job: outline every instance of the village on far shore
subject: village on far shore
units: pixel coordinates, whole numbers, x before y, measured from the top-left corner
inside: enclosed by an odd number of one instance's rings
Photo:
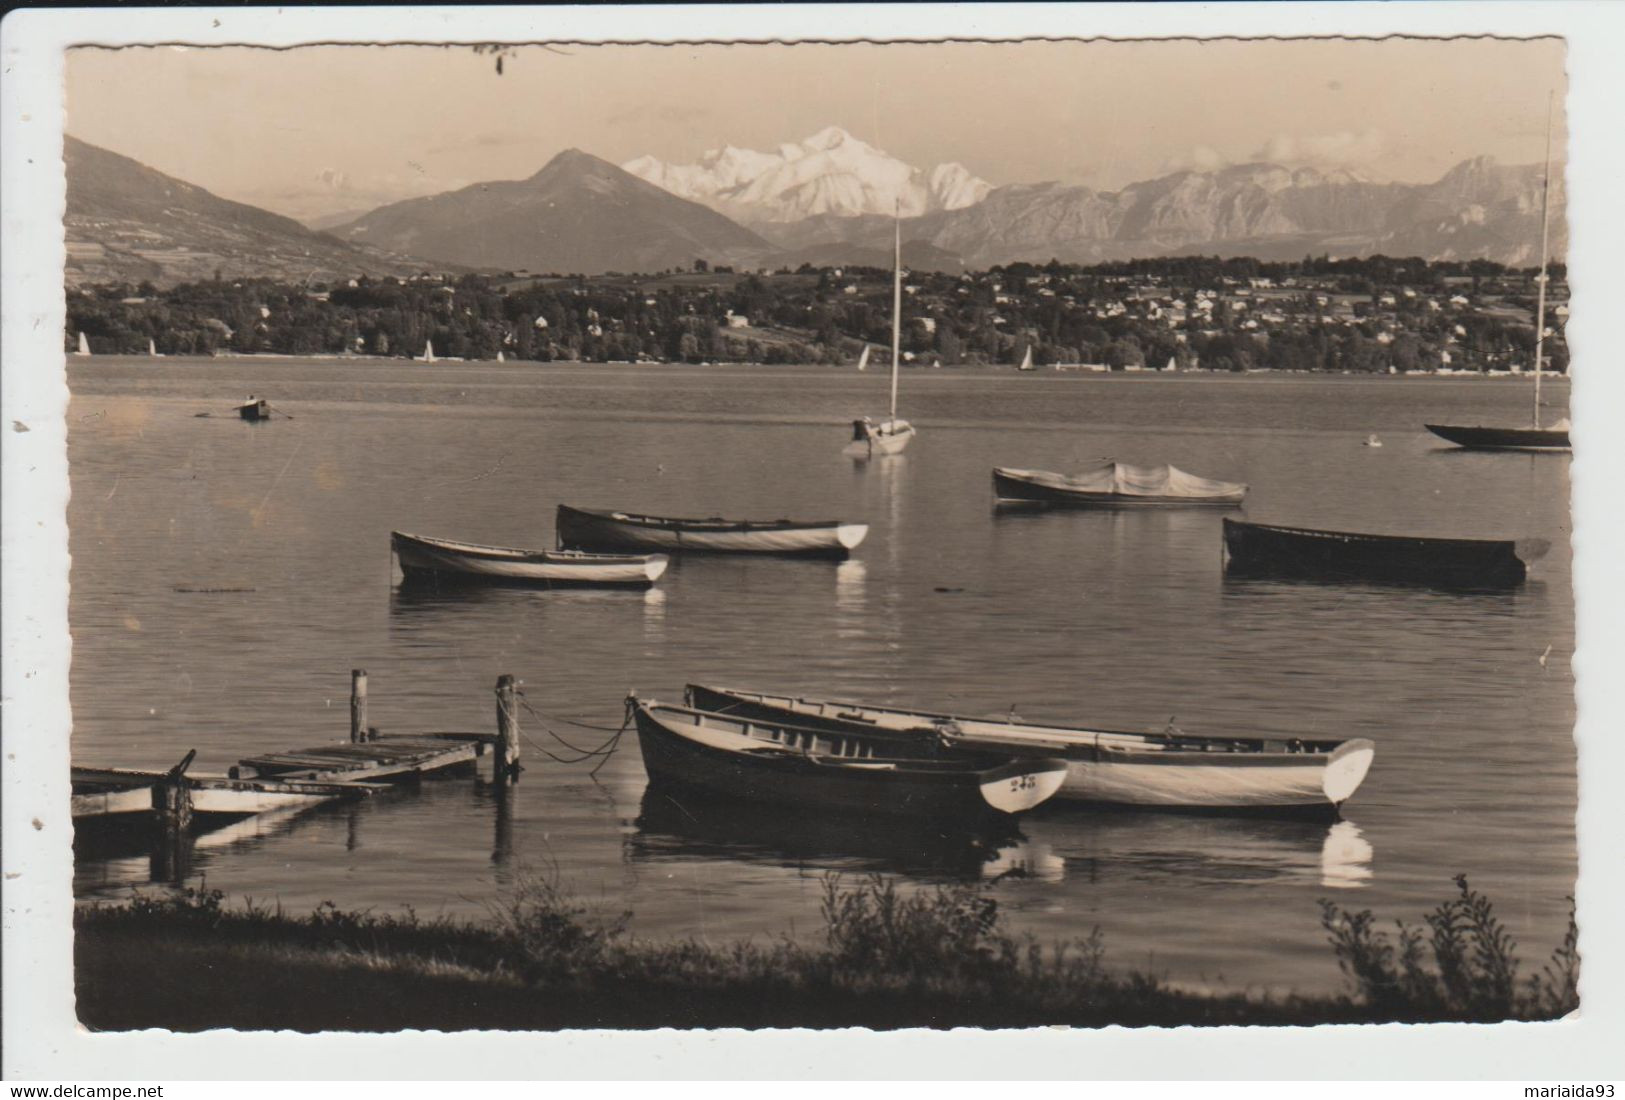
[[[881,268],[836,266],[743,270],[698,259],[687,269],[645,274],[431,273],[295,283],[266,279],[211,279],[159,288],[150,282],[78,286],[68,291],[64,347],[94,354],[344,356],[557,362],[851,364],[869,344],[878,363],[889,361],[891,273]],[[1195,256],[1083,265],[1014,263],[975,273],[910,272],[905,276],[902,358],[907,366],[1017,365],[1028,356],[1034,369],[1086,371],[1199,370],[1222,372],[1274,370],[1370,374],[1514,374],[1532,368],[1537,272],[1486,261],[1306,257],[1297,263]],[[1566,372],[1567,288],[1561,264],[1550,273],[1545,370]]]

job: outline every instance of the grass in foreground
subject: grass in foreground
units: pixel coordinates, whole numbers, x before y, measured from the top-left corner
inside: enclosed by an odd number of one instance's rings
[[[1048,945],[1004,930],[997,900],[975,885],[906,893],[880,876],[850,886],[833,874],[825,879],[823,944],[644,942],[625,933],[627,914],[609,918],[574,901],[552,881],[528,881],[483,923],[347,912],[326,903],[309,916],[291,917],[263,906],[225,907],[220,891],[193,888],[161,898],[140,895],[123,906],[82,908],[76,915],[76,983],[81,1021],[92,1028],[337,1030],[796,1027],[1000,1027],[1553,1019],[1577,1007],[1578,944],[1572,911],[1568,936],[1541,973],[1519,983],[1514,945],[1486,900],[1458,877],[1459,895],[1425,917],[1429,936],[1400,923],[1398,948],[1376,929],[1370,911],[1353,913],[1323,901],[1323,922],[1353,994],[1267,998],[1177,991],[1152,974],[1108,972],[1100,936]]]

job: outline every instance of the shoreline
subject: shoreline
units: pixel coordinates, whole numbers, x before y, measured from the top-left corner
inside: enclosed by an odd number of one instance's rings
[[[1579,1007],[1577,935],[1571,912],[1569,935],[1544,973],[1516,982],[1518,960],[1504,951],[1474,954],[1501,931],[1489,902],[1457,877],[1460,894],[1427,916],[1428,925],[1444,914],[1459,925],[1460,942],[1448,956],[1434,944],[1439,973],[1429,973],[1408,950],[1398,962],[1369,910],[1354,914],[1322,900],[1322,925],[1356,994],[1280,995],[1178,989],[1155,974],[1108,969],[1101,935],[1050,946],[1004,933],[996,899],[970,886],[907,894],[880,876],[852,886],[831,875],[824,880],[825,943],[817,948],[790,942],[641,941],[623,935],[630,912],[611,917],[576,903],[553,882],[527,880],[483,922],[346,912],[326,903],[304,918],[253,903],[227,909],[219,891],[191,887],[161,899],[140,895],[120,906],[79,906],[74,915],[77,1018],[91,1030],[258,1030],[329,1031],[722,1028],[958,1028],[1249,1026],[1558,1019]]]

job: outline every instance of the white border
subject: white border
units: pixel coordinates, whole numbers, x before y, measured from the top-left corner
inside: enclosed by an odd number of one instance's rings
[[[3,615],[4,1075],[10,1079],[574,1079],[997,1078],[1104,1079],[1481,1078],[1555,1082],[1622,1077],[1625,998],[1620,842],[1625,821],[1610,780],[1625,773],[1620,563],[1625,563],[1625,524],[1619,519],[1625,348],[1619,332],[1625,240],[1618,208],[1625,167],[1619,107],[1625,103],[1625,8],[1599,3],[1258,3],[1126,5],[850,5],[545,8],[114,9],[11,12],[0,26],[0,198],[0,308]],[[1571,81],[1569,183],[1572,248],[1576,555],[1582,877],[1579,886],[1584,957],[1582,1018],[1548,1025],[903,1033],[597,1033],[380,1036],[90,1035],[73,1023],[68,930],[71,898],[66,805],[67,710],[65,388],[61,368],[62,294],[61,53],[73,43],[388,41],[628,40],[643,40],[1241,36],[1555,34],[1567,38]]]

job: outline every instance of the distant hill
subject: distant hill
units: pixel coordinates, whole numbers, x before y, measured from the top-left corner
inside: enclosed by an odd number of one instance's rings
[[[776,250],[761,237],[707,207],[669,193],[597,157],[567,149],[528,179],[480,183],[460,190],[386,205],[334,231],[349,241],[471,266],[587,274],[611,271],[645,272],[690,267],[697,258],[714,263],[755,265],[776,259]]]
[[[421,262],[356,246],[251,205],[231,201],[104,149],[65,135],[66,209],[67,284],[150,281],[161,286],[213,277],[216,272],[227,278],[262,276],[293,280],[346,278],[360,275],[407,274],[423,268]]]

